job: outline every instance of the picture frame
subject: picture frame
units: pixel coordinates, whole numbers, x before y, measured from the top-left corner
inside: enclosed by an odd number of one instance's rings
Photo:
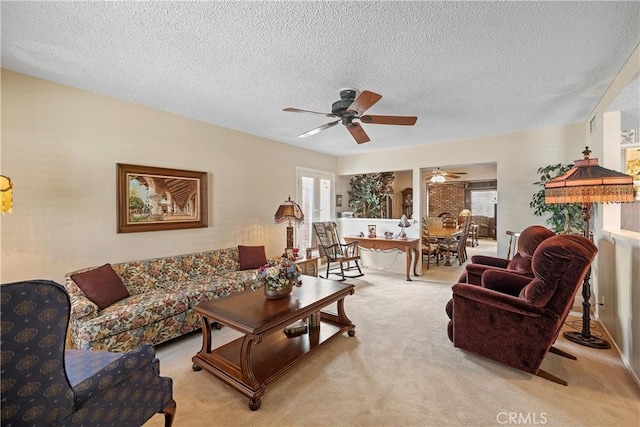
[[[342,207],[342,203],[343,197],[341,194],[337,194],[336,197],[336,207]]]
[[[371,238],[375,238],[377,236],[376,229],[376,225],[368,225],[367,228],[368,232],[367,236]]]
[[[285,254],[287,258],[291,260],[295,260],[295,254],[293,250],[293,248],[286,248],[285,250]]]
[[[117,163],[116,168],[117,218],[117,232],[122,233],[201,228],[208,226],[207,173],[205,172]]]

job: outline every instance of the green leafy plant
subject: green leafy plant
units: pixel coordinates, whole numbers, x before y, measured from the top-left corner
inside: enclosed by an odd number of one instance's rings
[[[355,210],[356,216],[368,218],[380,218],[383,206],[383,201],[384,197],[392,192],[392,185],[395,176],[393,172],[383,172],[381,173],[373,173],[357,175],[350,178],[349,203],[349,207]]]
[[[570,233],[582,231],[583,227],[582,212],[582,206],[580,203],[558,204],[545,204],[545,193],[544,186],[546,182],[568,171],[574,164],[555,164],[540,168],[536,171],[540,176],[540,180],[533,184],[541,186],[540,190],[534,194],[529,205],[534,209],[535,216],[541,216],[550,215],[546,220],[546,224],[550,226],[551,230],[557,233]]]

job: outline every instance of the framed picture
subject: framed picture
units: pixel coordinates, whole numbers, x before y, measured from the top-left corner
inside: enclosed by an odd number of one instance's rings
[[[286,248],[285,250],[285,254],[287,258],[291,260],[295,260],[295,255],[293,249],[294,248]]]
[[[134,165],[117,163],[117,233],[156,231],[207,227],[208,213],[207,190],[207,172],[202,172]]]
[[[342,196],[343,195],[340,194],[336,195],[336,207],[342,207]]]
[[[376,225],[368,225],[367,228],[368,228],[368,232],[367,236],[373,238],[375,238],[377,234],[376,233]]]

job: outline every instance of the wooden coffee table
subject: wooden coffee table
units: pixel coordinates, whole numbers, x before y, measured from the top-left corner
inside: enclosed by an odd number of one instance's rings
[[[309,276],[301,276],[303,286],[295,288],[290,296],[277,300],[267,300],[262,289],[234,294],[228,297],[201,303],[194,307],[202,321],[203,343],[201,350],[192,358],[194,372],[204,369],[249,397],[249,409],[259,410],[266,385],[312,355],[322,346],[346,331],[350,337],[355,335],[355,325],[346,317],[343,298],[356,292],[353,285]],[[322,324],[319,329],[311,329],[304,335],[288,338],[283,331],[286,326],[319,311]],[[211,322],[216,322],[241,332],[244,336],[212,350]],[[333,303],[337,303],[337,314],[327,313],[320,310]]]

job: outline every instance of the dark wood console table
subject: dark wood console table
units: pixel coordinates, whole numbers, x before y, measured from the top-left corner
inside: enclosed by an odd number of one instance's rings
[[[381,251],[396,249],[406,253],[406,275],[407,281],[411,281],[410,274],[410,269],[412,257],[412,253],[414,254],[413,267],[414,276],[420,276],[417,272],[417,262],[420,257],[420,239],[416,238],[399,239],[395,238],[391,239],[348,236],[343,238],[347,244],[354,241],[358,241],[358,246],[365,249]]]
[[[295,287],[290,296],[277,300],[268,300],[261,289],[234,294],[228,297],[201,303],[193,308],[201,318],[203,337],[202,349],[192,358],[194,372],[204,369],[250,398],[249,409],[258,410],[267,385],[313,354],[321,347],[346,331],[350,337],[355,335],[355,325],[346,317],[343,298],[356,292],[354,285],[341,282],[302,275],[302,287]],[[211,322],[216,322],[243,333],[243,337],[212,350]],[[320,327],[300,336],[288,338],[283,331],[286,326],[320,312]],[[337,303],[337,314],[325,313],[320,310],[333,303]]]

